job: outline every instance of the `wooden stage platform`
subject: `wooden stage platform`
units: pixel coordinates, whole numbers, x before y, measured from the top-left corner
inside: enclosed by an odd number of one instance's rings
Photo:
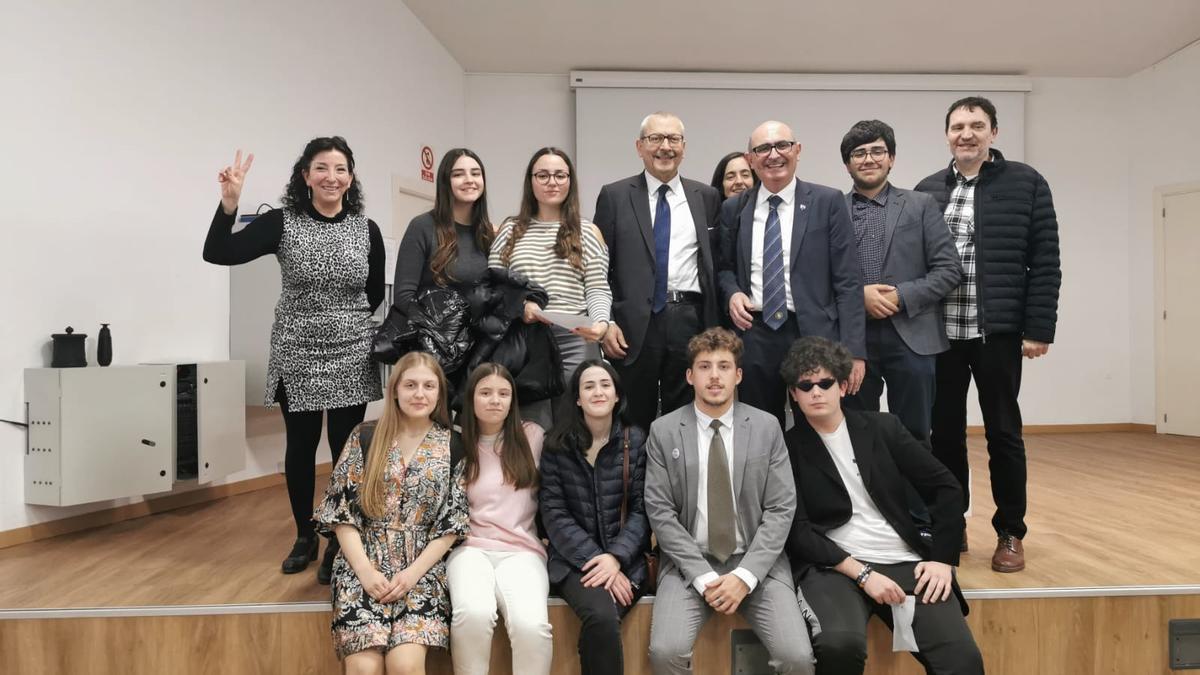
[[[315,584],[315,565],[303,574],[284,576],[277,570],[293,536],[285,491],[281,485],[91,530],[0,549],[0,673],[338,673],[328,638],[328,588]],[[1168,673],[1167,620],[1200,617],[1200,539],[1195,524],[1200,512],[1200,439],[1140,433],[1035,434],[1027,438],[1030,482],[1026,572],[1005,575],[992,572],[989,563],[995,540],[988,521],[992,512],[983,439],[971,437],[976,502],[967,526],[972,549],[964,558],[958,576],[973,608],[969,620],[991,674],[1099,674],[1142,675]],[[729,631],[745,624],[730,618],[708,623],[697,650],[697,674],[729,672]],[[627,673],[650,673],[645,654],[651,606],[637,607],[625,625]],[[567,607],[552,606],[556,637],[555,673],[578,673],[574,644],[578,626]],[[915,660],[890,653],[890,635],[880,626],[873,627],[868,673],[920,673]],[[497,640],[494,673],[508,673],[503,640]],[[430,672],[450,673],[444,654],[432,658]]]

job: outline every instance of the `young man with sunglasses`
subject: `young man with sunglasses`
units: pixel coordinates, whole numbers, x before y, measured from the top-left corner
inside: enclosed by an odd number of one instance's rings
[[[786,548],[802,609],[810,624],[818,674],[862,674],[867,657],[866,628],[871,615],[877,615],[892,629],[911,627],[916,648],[913,653],[929,673],[963,675],[984,672],[982,658],[964,618],[968,608],[953,577],[964,527],[962,493],[954,476],[892,414],[841,409],[852,367],[852,356],[844,346],[819,337],[805,337],[792,344],[780,372],[808,424],[797,424],[785,434],[797,491],[797,506]],[[932,542],[921,537],[909,513],[906,489],[910,483],[927,503],[932,522]],[[908,603],[913,607],[911,616],[899,609]]]
[[[743,363],[744,379],[738,391],[740,400],[774,415],[783,424],[787,390],[779,374],[779,364],[791,343],[800,336],[815,335],[844,343],[856,358],[849,381],[850,393],[856,393],[865,372],[864,306],[853,230],[843,194],[838,190],[796,179],[796,165],[801,148],[788,124],[768,120],[753,130],[745,157],[760,178],[760,185],[724,202],[721,210],[718,262],[718,283],[731,319],[745,343]]]

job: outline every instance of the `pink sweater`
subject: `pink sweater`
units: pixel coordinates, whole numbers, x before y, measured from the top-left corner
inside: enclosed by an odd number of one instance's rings
[[[465,545],[488,550],[514,552],[529,551],[546,558],[545,550],[536,532],[535,517],[538,507],[536,488],[518,489],[504,482],[500,456],[503,443],[497,452],[496,437],[480,437],[478,450],[479,472],[477,479],[465,489],[469,504],[470,535],[466,538]],[[544,431],[536,423],[524,422],[524,430],[531,449],[535,464],[539,463],[543,445]]]

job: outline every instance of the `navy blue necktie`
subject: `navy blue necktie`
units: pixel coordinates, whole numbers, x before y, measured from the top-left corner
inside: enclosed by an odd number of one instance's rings
[[[777,208],[783,199],[777,195],[772,195],[768,200],[770,206],[764,231],[763,262],[763,286],[762,317],[765,324],[776,331],[786,320],[786,295],[782,240],[782,236]]]
[[[670,206],[667,200],[667,194],[670,189],[669,184],[662,184],[657,191],[658,195],[653,226],[655,246],[655,260],[656,266],[654,296],[652,309],[655,314],[663,310],[666,304],[669,249],[671,233],[671,219]]]

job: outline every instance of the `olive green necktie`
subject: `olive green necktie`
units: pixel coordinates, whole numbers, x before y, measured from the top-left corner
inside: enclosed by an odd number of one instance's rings
[[[709,449],[707,468],[707,499],[708,547],[711,554],[720,562],[726,561],[735,549],[736,541],[734,507],[728,459],[720,429],[722,425],[720,420],[714,419],[711,423],[713,434]]]

